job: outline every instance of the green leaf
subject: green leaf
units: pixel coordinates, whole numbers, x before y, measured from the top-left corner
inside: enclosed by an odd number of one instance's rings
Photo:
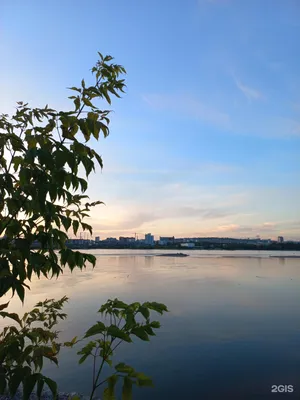
[[[118,380],[118,376],[117,375],[113,375],[107,379],[108,385],[104,392],[104,400],[115,400],[114,390],[115,392],[115,386]]]
[[[23,378],[24,378],[23,369],[19,367],[19,368],[17,367],[12,373],[12,374],[9,380],[9,388],[10,396],[13,397],[16,393],[21,383]]]
[[[9,303],[8,301],[7,303],[0,305],[0,311],[1,311],[6,308],[8,307]]]
[[[73,346],[72,342],[65,342],[62,344],[66,347],[73,347]]]
[[[153,302],[147,302],[142,305],[144,306],[159,313],[159,314],[163,314],[163,312],[168,312],[167,306],[161,303]]]
[[[109,388],[106,388],[103,393],[103,400],[116,400],[116,398],[114,394],[113,392],[112,394]]]
[[[90,328],[86,333],[84,337],[86,338],[89,337],[99,334],[104,332],[106,328],[104,324],[102,322],[98,322]]]
[[[124,380],[122,392],[122,400],[132,400],[132,382],[130,378],[126,376],[125,375]]]
[[[40,377],[39,381],[38,379],[37,388],[37,394],[39,400],[41,397],[44,385],[45,381],[44,383],[44,378],[42,377]]]
[[[111,325],[107,330],[107,334],[113,337],[121,339],[127,342],[131,342],[131,340],[130,336],[120,329],[115,325]]]
[[[90,354],[84,354],[79,360],[79,364],[82,364]]]
[[[99,126],[98,124],[99,129],[101,129],[103,133],[105,139],[109,134],[109,130],[108,126],[107,126],[103,123],[100,121],[99,122]]]
[[[91,112],[93,111],[87,113],[87,118],[94,121],[97,121],[99,117],[99,114],[95,112]]]
[[[72,344],[74,345],[75,344],[77,340],[77,336],[75,336],[71,341]]]
[[[159,321],[152,321],[150,324],[152,328],[156,328],[157,329],[161,327],[161,325]]]
[[[0,376],[0,394],[4,394],[6,387],[6,379],[5,374],[1,373]]]
[[[149,341],[149,339],[148,335],[143,327],[137,327],[132,330],[132,334],[133,334],[139,338],[144,341]]]
[[[55,399],[57,395],[57,383],[51,379],[47,377],[44,377],[44,380],[46,384],[47,384],[53,395],[54,400]]]
[[[126,309],[128,308],[128,304],[127,304],[124,302],[120,300],[116,299],[114,302],[114,308]]]
[[[141,387],[154,387],[153,382],[151,378],[147,376],[142,373],[136,373],[135,376],[137,380],[137,385]]]
[[[78,231],[79,225],[79,221],[77,220],[73,220],[72,223],[74,234],[76,235]]]
[[[86,260],[90,262],[93,266],[94,268],[96,264],[96,257],[94,255],[90,254],[83,254],[83,255],[85,259]]]
[[[81,118],[78,122],[83,135],[84,135],[85,140],[88,141],[90,139],[91,133],[91,132],[87,123],[86,120],[82,119]]]
[[[76,111],[79,110],[81,104],[80,99],[78,96],[74,101],[74,103]]]
[[[13,163],[15,172],[16,172],[20,164],[23,162],[23,158],[20,156],[15,156],[12,161]]]
[[[145,326],[144,327],[145,331],[148,335],[152,336],[156,336],[155,332],[152,330],[151,326],[147,325]]]
[[[98,163],[102,170],[103,166],[103,161],[101,156],[96,153],[94,153],[94,155]]]
[[[104,88],[103,86],[102,90],[102,94],[105,98],[107,102],[111,105],[111,101],[110,97],[107,92],[107,88]]]
[[[68,88],[68,89],[79,92],[80,93],[81,93],[81,89],[79,88],[73,87],[72,87]]]
[[[89,158],[87,157],[83,157],[81,161],[86,171],[86,176],[88,176],[90,174],[94,167],[94,162]]]
[[[88,230],[91,235],[92,235],[92,227],[88,224],[86,224],[82,222],[81,225],[83,229],[84,230]]]
[[[20,282],[20,284],[17,284],[16,289],[17,293],[19,297],[23,304],[24,302],[25,291],[23,286]]]
[[[82,178],[80,178],[78,179],[81,187],[81,190],[83,193],[87,190],[88,186],[87,181]]]
[[[125,364],[126,363],[120,363],[116,365],[115,368],[116,371],[121,373],[125,373],[129,374],[134,372],[134,368],[130,366]]]
[[[94,106],[88,98],[84,97],[82,99],[84,104],[87,106],[94,108]]]
[[[72,221],[72,219],[68,217],[65,217],[61,216],[61,221],[66,231],[70,228]]]
[[[4,318],[10,318],[14,320],[19,323],[20,327],[21,325],[21,321],[18,315],[19,314],[14,313],[2,312],[0,312],[0,315]]]
[[[138,311],[143,315],[145,319],[148,319],[150,317],[150,313],[149,309],[143,306],[140,306]]]
[[[31,374],[33,375],[26,376],[23,380],[23,398],[24,400],[28,400],[33,391],[35,385],[40,374]]]
[[[37,141],[36,137],[34,136],[27,136],[26,141],[27,139],[28,145],[28,149],[31,149],[36,147]]]

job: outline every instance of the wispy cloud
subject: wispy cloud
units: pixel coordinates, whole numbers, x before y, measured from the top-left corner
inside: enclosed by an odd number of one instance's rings
[[[276,235],[279,231],[277,225],[274,223],[262,223],[264,224],[243,225],[235,224],[231,224],[220,225],[210,232],[213,234],[234,235],[240,236],[239,235],[251,237],[258,235],[262,232],[264,237],[267,235]]]
[[[146,213],[133,213],[116,222],[107,223],[95,222],[92,227],[97,231],[129,231],[140,228],[145,224],[151,223],[155,221],[172,219],[176,218],[177,220],[182,219],[188,219],[190,218],[202,220],[208,220],[221,219],[237,213],[224,208],[196,207],[166,207],[164,206],[152,212]]]
[[[244,95],[249,101],[254,100],[259,100],[264,98],[263,94],[258,90],[246,85],[240,81],[237,77],[233,76],[233,78],[237,87]]]
[[[104,231],[102,232],[110,231],[119,232],[130,231],[140,228],[143,224],[154,221],[160,218],[159,216],[155,215],[155,213],[137,213],[139,214],[132,215],[122,220],[117,221],[119,222],[112,221],[111,224],[103,224],[100,222],[95,222],[93,225],[93,229],[96,231]]]
[[[230,119],[229,115],[225,112],[218,110],[203,102],[197,99],[192,96],[184,94],[176,94],[172,95],[164,94],[147,94],[143,96],[143,100],[147,103],[152,107],[159,110],[166,110],[175,111],[178,116],[188,116],[202,121],[214,125],[228,128],[230,124]]]
[[[228,209],[222,208],[216,208],[184,207],[180,207],[182,208],[175,209],[171,211],[171,217],[174,217],[179,215],[181,218],[190,218],[190,217],[194,218],[198,218],[203,220],[218,219],[219,219],[230,216],[236,213]]]

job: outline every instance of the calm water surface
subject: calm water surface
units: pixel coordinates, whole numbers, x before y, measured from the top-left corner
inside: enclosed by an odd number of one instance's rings
[[[59,298],[66,294],[71,299],[65,308],[69,319],[60,324],[61,340],[68,340],[76,335],[80,335],[99,318],[96,310],[109,298],[117,297],[127,302],[153,300],[165,303],[171,312],[160,318],[162,327],[151,341],[125,345],[119,348],[116,361],[122,361],[151,376],[155,383],[155,388],[136,388],[134,398],[139,400],[198,399],[209,400],[232,399],[300,399],[300,258],[269,258],[270,255],[300,255],[296,252],[259,252],[185,251],[191,256],[186,258],[156,257],[157,251],[107,250],[94,250],[90,253],[97,255],[97,267],[71,273],[67,271],[57,280],[34,279],[24,307],[16,299],[12,300],[10,309],[22,313],[39,301],[48,298]],[[91,384],[91,362],[78,366],[75,349],[62,349],[59,367],[48,365],[44,372],[57,381],[61,391],[77,391],[89,395]],[[271,385],[294,385],[294,394],[271,393]]]

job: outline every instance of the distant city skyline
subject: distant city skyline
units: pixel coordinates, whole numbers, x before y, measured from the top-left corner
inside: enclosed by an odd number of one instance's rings
[[[148,233],[137,235],[137,233],[127,235],[123,236],[123,235],[117,237],[115,236],[97,236],[91,235],[87,232],[78,232],[77,236],[73,235],[69,235],[69,238],[73,240],[74,239],[90,240],[91,239],[96,241],[106,240],[111,238],[119,240],[120,239],[127,239],[144,240],[149,243],[153,243],[153,240],[157,241],[164,238],[173,238],[177,240],[182,239],[188,239],[190,240],[202,238],[200,239],[210,238],[221,239],[248,240],[246,239],[255,240],[260,240],[264,241],[268,240],[280,242],[280,243],[291,240],[286,238],[282,236],[272,237],[263,237],[259,235],[246,237],[228,236],[190,236],[160,235]],[[300,237],[293,240],[296,241],[300,241]]]
[[[101,200],[107,205],[94,208],[88,221],[94,228],[94,237],[127,236],[135,232],[159,232],[161,236],[194,237],[212,236],[243,237],[283,237],[287,240],[298,240],[300,236],[299,186],[300,166],[300,59],[294,42],[300,35],[300,2],[293,0],[242,1],[234,0],[190,0],[127,2],[120,0],[90,0],[87,7],[77,0],[43,2],[12,0],[0,4],[1,17],[0,113],[14,112],[15,102],[21,100],[38,107],[47,104],[53,108],[65,109],[72,102],[66,98],[72,94],[65,88],[79,84],[83,78],[90,82],[90,70],[97,58],[97,51],[111,55],[127,69],[127,92],[122,99],[113,100],[110,137],[91,144],[103,158],[104,169],[90,177],[88,193],[92,201]],[[84,20],[88,27],[78,29]]]

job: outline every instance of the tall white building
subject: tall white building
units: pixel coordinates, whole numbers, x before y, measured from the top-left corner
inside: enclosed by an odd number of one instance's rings
[[[154,245],[154,236],[150,234],[152,233],[147,233],[149,234],[145,234],[145,244],[148,245]]]

